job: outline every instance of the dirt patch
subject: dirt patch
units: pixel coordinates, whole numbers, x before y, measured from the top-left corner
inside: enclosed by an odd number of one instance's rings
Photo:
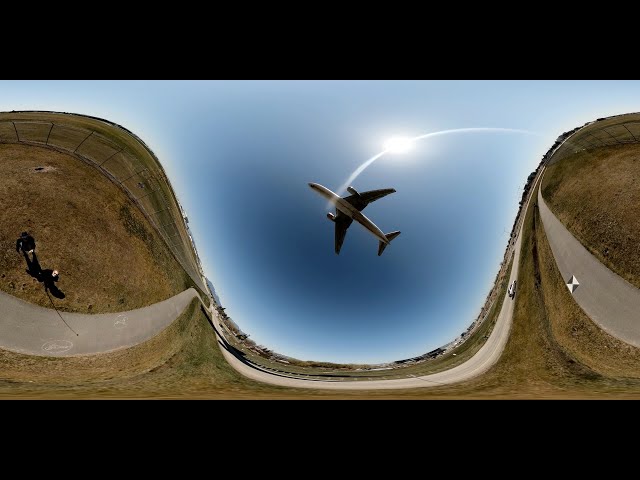
[[[40,166],[34,167],[29,169],[30,172],[37,173],[46,173],[56,171],[56,168],[52,166],[48,165],[46,166]]]
[[[16,241],[21,231],[29,231],[36,240],[36,252],[41,268],[59,269],[60,279],[57,285],[65,295],[65,299],[55,299],[57,307],[64,311],[95,313],[123,311],[149,305],[173,296],[186,288],[188,278],[157,233],[123,191],[95,168],[72,156],[45,147],[20,144],[0,144],[0,237],[0,289],[24,300],[49,308],[50,303],[42,284],[28,274],[25,257],[15,251]]]

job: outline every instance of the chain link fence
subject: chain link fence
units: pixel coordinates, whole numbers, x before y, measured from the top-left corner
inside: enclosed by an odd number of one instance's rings
[[[636,143],[640,141],[640,113],[632,113],[599,119],[593,122],[588,123],[578,129],[571,135],[554,151],[549,156],[548,164],[552,164],[575,153],[585,150],[589,150],[600,147]]]
[[[46,112],[8,112],[0,115],[0,143],[23,143],[44,146],[74,155],[97,168],[122,188],[140,209],[167,244],[177,260],[200,289],[204,292],[209,292],[203,281],[196,251],[180,207],[168,179],[158,159],[142,140],[129,131],[118,125],[92,117]]]

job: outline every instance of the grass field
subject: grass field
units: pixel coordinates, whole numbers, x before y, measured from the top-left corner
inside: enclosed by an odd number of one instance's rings
[[[551,159],[552,163],[558,161],[567,157],[578,151],[585,149],[590,150],[606,146],[636,143],[640,140],[640,114],[636,113],[631,113],[611,117],[592,122],[580,128],[558,148]]]
[[[595,327],[574,304],[556,268],[538,215],[532,201],[524,221],[521,258],[513,326],[503,356],[487,373],[473,380],[455,385],[412,390],[357,392],[330,392],[307,389],[288,389],[261,384],[242,377],[224,361],[208,321],[195,301],[177,321],[150,341],[130,349],[91,357],[91,365],[83,365],[83,358],[37,358],[6,352],[0,354],[0,397],[55,398],[265,398],[407,398],[640,398],[640,380],[638,376],[638,349],[628,349]],[[12,373],[11,365],[17,362],[34,362],[27,376],[24,370]]]
[[[5,398],[251,398],[294,398],[302,394],[325,396],[316,392],[303,390],[299,392],[257,383],[243,377],[233,370],[223,358],[209,322],[201,310],[199,300],[194,300],[181,316],[165,330],[150,340],[134,347],[113,352],[85,357],[36,357],[0,350],[0,397]]]
[[[640,144],[623,144],[582,151],[567,157],[548,167],[543,184],[543,197],[556,216],[586,248],[604,264],[640,289]]]
[[[621,397],[640,398],[640,380],[635,379],[638,375],[638,349],[627,346],[600,330],[577,306],[565,286],[554,260],[536,208],[532,201],[525,219],[518,283],[519,287],[511,333],[503,354],[497,364],[484,375],[463,384],[440,388],[414,395],[484,398],[586,398]],[[414,397],[410,391],[407,396]]]
[[[523,252],[520,261],[519,287],[511,333],[503,354],[498,363],[482,376],[461,384],[412,390],[357,392],[330,392],[307,389],[288,389],[261,384],[242,377],[224,361],[208,321],[194,301],[178,321],[150,341],[130,349],[91,357],[92,364],[85,366],[83,358],[36,358],[3,351],[0,357],[0,396],[28,398],[246,398],[369,398],[373,399],[396,398],[416,399],[427,398],[640,398],[640,380],[638,376],[638,349],[628,349],[595,327],[574,304],[557,270],[539,218],[532,202],[526,216],[522,242]],[[32,362],[32,369],[15,371],[10,366],[16,363]]]
[[[199,273],[197,260],[174,192],[159,161],[142,141],[131,132],[106,121],[86,116],[51,112],[0,112],[0,142],[35,142],[79,156],[116,180],[127,191],[165,239],[174,255],[191,277],[196,287],[202,292],[205,288]]]
[[[242,377],[224,361],[208,320],[195,300],[178,320],[154,338],[133,348],[89,357],[31,357],[0,350],[0,396],[28,398],[248,398],[403,398],[410,399],[435,398],[640,398],[640,349],[626,345],[602,331],[576,305],[557,269],[535,203],[537,191],[533,190],[534,199],[525,213],[515,310],[511,332],[502,356],[488,372],[472,380],[454,385],[395,391],[330,392],[307,389],[287,389],[258,383]],[[639,177],[636,172],[633,145],[608,146],[606,171],[597,170],[603,159],[596,150],[577,153],[589,157],[584,163],[570,158],[549,167],[542,187],[544,196],[561,220],[571,229],[552,204],[553,197],[575,209],[574,223],[585,222],[582,211],[611,222],[612,211],[632,215],[635,193],[625,197]],[[576,181],[576,175],[587,180],[603,175],[615,198],[601,197],[595,192],[579,204],[575,195],[583,189]],[[493,319],[487,319],[459,355],[468,357],[482,344],[483,328],[491,329]],[[622,222],[613,220],[612,232],[628,232]],[[451,358],[441,357],[441,369],[452,367]],[[626,175],[608,171],[627,168]],[[35,127],[28,134],[43,135]],[[594,163],[590,171],[588,162],[591,156]]]
[[[58,269],[60,273],[59,289],[65,294],[65,299],[55,299],[56,307],[65,311],[92,313],[123,311],[148,305],[168,298],[191,286],[190,280],[137,208],[121,190],[96,169],[69,155],[40,146],[0,143],[0,204],[4,205],[0,212],[0,289],[21,299],[50,308],[50,301],[44,291],[43,285],[25,271],[27,265],[24,257],[15,251],[15,243],[21,231],[29,231],[36,239],[36,253],[42,268]]]

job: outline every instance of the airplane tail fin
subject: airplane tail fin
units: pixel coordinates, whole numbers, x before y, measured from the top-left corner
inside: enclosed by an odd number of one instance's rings
[[[385,235],[388,241],[390,242],[395,238],[402,232],[398,231],[395,231],[389,233]],[[378,256],[380,256],[386,248],[387,244],[379,240]]]

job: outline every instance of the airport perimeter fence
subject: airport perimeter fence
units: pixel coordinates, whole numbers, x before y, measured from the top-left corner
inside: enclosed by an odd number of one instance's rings
[[[588,150],[600,147],[607,146],[636,143],[640,142],[640,114],[630,114],[607,118],[590,123],[578,130],[565,141],[551,156],[548,163],[552,164],[570,155],[578,152],[582,150]]]
[[[632,113],[605,118],[586,124],[571,135],[554,150],[549,151],[547,164],[551,164],[578,152],[606,146],[640,143],[640,114]],[[517,233],[526,213],[523,209],[518,214],[501,266],[489,295],[482,307],[480,313],[472,325],[472,329],[467,333],[471,333],[483,323],[497,298],[495,294],[499,290],[499,286],[504,275],[508,273],[506,269],[513,254],[517,237]],[[532,184],[539,178],[536,176]]]
[[[62,115],[61,121],[0,120],[0,143],[23,143],[44,146],[77,156],[94,166],[123,189],[144,214],[169,247],[177,260],[196,284],[204,292],[208,292],[198,267],[199,263],[181,211],[169,182],[157,158],[139,138],[118,126],[102,121],[102,130],[107,125],[119,130],[118,135],[126,134],[148,153],[142,157],[115,135],[109,138],[96,130],[65,124]]]

